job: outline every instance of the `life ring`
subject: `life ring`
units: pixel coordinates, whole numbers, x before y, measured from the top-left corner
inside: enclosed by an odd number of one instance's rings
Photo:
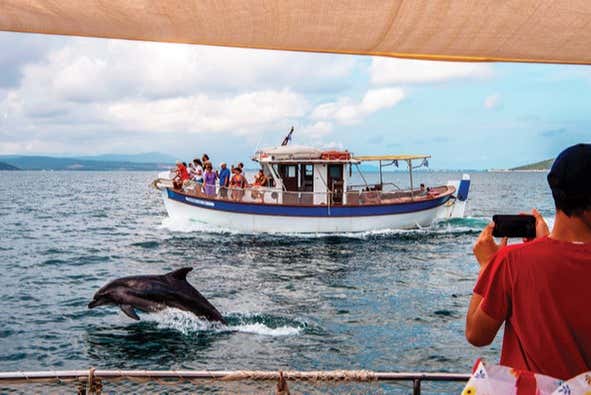
[[[348,160],[352,157],[351,156],[350,152],[346,151],[325,151],[321,153],[321,159],[326,160]]]

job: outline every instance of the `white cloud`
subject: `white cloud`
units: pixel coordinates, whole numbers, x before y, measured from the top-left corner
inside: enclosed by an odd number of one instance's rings
[[[150,133],[151,140],[143,138],[148,150],[157,150],[164,136],[185,133],[227,134],[255,136],[262,132],[281,129],[293,124],[310,124],[309,133],[323,135],[330,133],[330,123],[311,122],[307,119],[310,109],[308,98],[315,95],[329,97],[350,86],[350,77],[360,60],[356,57],[185,45],[79,38],[61,38],[38,55],[17,64],[11,58],[6,60],[14,70],[12,78],[0,89],[0,153],[27,152],[85,152],[94,148],[109,151],[111,147],[122,147],[120,151],[134,151],[136,145],[125,148],[126,141],[140,141],[142,133]],[[0,39],[0,55],[16,41]],[[42,45],[50,40],[42,36],[35,36]]]
[[[399,103],[405,96],[404,91],[399,88],[385,88],[381,89],[372,89],[367,92],[361,101],[357,102],[349,97],[343,97],[334,102],[325,103],[320,105],[315,108],[311,115],[311,119],[322,120],[333,120],[342,124],[350,124],[359,122],[364,118],[371,114],[383,109],[392,107]]]
[[[153,100],[132,100],[114,103],[108,107],[107,112],[114,124],[125,130],[140,130],[150,132],[182,132],[186,133],[229,132],[236,134],[252,134],[260,131],[285,119],[298,118],[305,115],[308,105],[304,97],[289,90],[285,89],[280,91],[260,91],[242,94],[227,98],[213,98],[206,95],[195,95],[177,98]]]
[[[428,61],[400,59],[374,57],[370,66],[370,79],[372,84],[382,85],[387,84],[401,84],[432,83],[443,82],[455,79],[475,79],[490,78],[493,74],[492,68],[489,64],[456,62]]]
[[[312,124],[303,127],[297,131],[297,136],[304,136],[300,141],[314,140],[319,140],[324,137],[332,133],[333,129],[333,123],[324,121],[319,121]]]
[[[484,101],[484,107],[487,109],[496,109],[501,107],[502,106],[502,102],[500,94],[494,94],[487,96]]]

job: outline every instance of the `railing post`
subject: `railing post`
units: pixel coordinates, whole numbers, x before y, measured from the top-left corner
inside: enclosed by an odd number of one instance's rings
[[[421,380],[420,378],[416,378],[414,379],[413,380],[413,395],[420,395],[421,393]]]

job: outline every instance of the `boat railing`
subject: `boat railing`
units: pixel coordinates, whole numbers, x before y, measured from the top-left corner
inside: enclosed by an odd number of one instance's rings
[[[214,192],[213,187],[209,190],[200,185],[193,185],[183,188],[183,193],[206,198],[231,202],[250,203],[258,203],[297,206],[328,205],[334,204],[332,197],[332,193],[328,192],[289,191],[285,191],[279,188],[268,187],[250,186],[242,188],[217,187]]]
[[[399,186],[391,181],[386,183],[379,184],[352,184],[347,187],[347,191],[354,191],[375,190],[381,190],[385,191],[390,190],[404,190]]]
[[[430,189],[429,191],[419,189],[397,190],[384,191],[378,190],[350,190],[346,192],[346,197],[344,200],[347,205],[357,206],[358,205],[374,205],[400,203],[419,200],[427,200],[438,196],[448,190],[448,186],[443,186]]]
[[[244,188],[235,188],[219,187],[209,189],[200,184],[191,183],[183,186],[182,193],[195,197],[242,203],[287,205],[292,206],[334,206],[339,205],[354,206],[392,204],[431,199],[440,195],[448,190],[447,186],[431,188],[430,191],[416,189],[412,190],[392,190],[388,191],[372,190],[350,190],[341,194],[337,194],[330,192],[286,191],[279,188],[251,186]]]
[[[116,393],[149,393],[179,391],[185,393],[212,392],[235,393],[264,393],[287,394],[291,391],[295,393],[341,393],[381,393],[387,391],[387,385],[401,385],[412,391],[412,395],[419,395],[423,382],[430,382],[434,385],[455,384],[453,392],[458,393],[471,375],[463,373],[413,372],[379,372],[362,370],[312,371],[241,371],[147,370],[101,370],[92,368],[84,370],[0,372],[0,392],[21,392],[24,385],[32,386],[22,392],[47,393],[75,392],[85,394]]]

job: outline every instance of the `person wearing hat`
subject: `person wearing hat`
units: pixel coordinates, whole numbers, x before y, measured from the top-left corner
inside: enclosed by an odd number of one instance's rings
[[[466,338],[472,345],[481,346],[490,344],[504,322],[505,326],[500,363],[513,368],[547,375],[564,380],[591,370],[591,315],[588,310],[591,299],[591,144],[578,144],[563,151],[555,160],[547,178],[556,207],[555,221],[551,232],[540,214],[534,209],[532,213],[536,219],[536,239],[508,246],[505,238],[497,245],[492,235],[494,223],[489,224],[482,232],[474,246],[474,253],[480,266],[480,273],[473,292],[466,318]]]

